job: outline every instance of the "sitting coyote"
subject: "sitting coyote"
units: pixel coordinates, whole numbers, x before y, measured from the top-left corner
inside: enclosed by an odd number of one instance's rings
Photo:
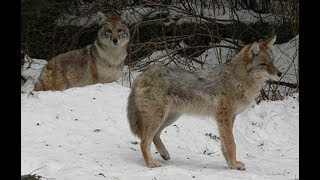
[[[98,11],[97,15],[101,28],[99,29],[97,38],[94,43],[80,49],[61,54],[53,58],[44,66],[36,83],[35,83],[34,91],[56,90],[63,90],[74,87],[81,87],[97,83],[107,83],[115,81],[118,79],[124,66],[124,61],[127,55],[127,48],[130,37],[129,28],[123,23],[128,21],[127,20],[129,12],[125,11],[121,16],[106,16],[102,13]]]
[[[166,160],[170,159],[169,154],[160,137],[161,131],[174,122],[184,113],[207,115],[213,116],[217,121],[221,142],[222,152],[230,169],[245,170],[245,164],[236,159],[236,147],[233,135],[233,126],[236,115],[244,111],[259,93],[260,90],[268,79],[276,79],[283,74],[274,66],[270,48],[276,40],[276,35],[265,41],[259,42],[254,42],[244,47],[232,60],[232,61],[208,70],[196,71],[189,71],[181,68],[167,67],[158,65],[151,67],[137,77],[134,82],[128,100],[127,115],[132,133],[138,136],[141,140],[140,146],[146,165],[151,168],[160,166],[152,157],[150,151],[150,146],[153,141],[162,158]]]

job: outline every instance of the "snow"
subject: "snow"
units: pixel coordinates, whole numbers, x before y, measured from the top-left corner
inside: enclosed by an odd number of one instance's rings
[[[234,129],[234,134],[237,147],[237,158],[246,164],[246,171],[229,170],[221,153],[219,139],[213,137],[218,135],[216,122],[208,117],[200,117],[184,115],[174,124],[166,128],[161,136],[171,156],[169,161],[163,161],[159,155],[155,153],[156,149],[152,145],[152,153],[154,157],[163,166],[155,169],[150,169],[145,166],[139,146],[139,140],[130,131],[126,116],[127,99],[130,89],[116,82],[107,84],[97,84],[80,88],[73,88],[63,91],[48,91],[28,93],[21,93],[21,174],[28,174],[32,172],[45,178],[90,180],[107,179],[119,179],[123,180],[136,179],[147,180],[166,179],[170,180],[179,179],[197,179],[252,180],[269,179],[274,180],[299,179],[299,108],[298,93],[281,101],[262,102],[258,105],[254,103],[245,111],[237,116]]]
[[[284,72],[284,75],[281,80],[292,83],[296,83],[298,82],[299,72],[298,73],[299,67],[299,56],[299,35],[297,35],[288,42],[283,44],[275,45],[272,49],[272,53],[273,51],[276,66],[278,67],[281,72]]]
[[[228,48],[226,47],[236,47],[235,45],[224,40],[221,41],[221,42],[214,44],[211,45],[215,46],[217,46],[216,47],[206,50],[203,54],[196,58],[200,61],[204,62],[204,68],[210,68],[215,67],[221,64],[226,63],[229,59],[229,61],[235,56],[236,52],[234,49]]]
[[[24,63],[21,69],[21,76],[27,81],[23,83],[21,87],[21,92],[30,92],[33,90],[34,86],[34,84],[39,76],[43,67],[43,66],[47,64],[47,61],[42,59],[37,59],[31,58],[26,55],[24,58]]]

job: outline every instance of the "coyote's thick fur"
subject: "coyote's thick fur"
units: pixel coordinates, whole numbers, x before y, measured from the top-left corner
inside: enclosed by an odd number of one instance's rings
[[[35,84],[34,91],[54,90],[64,90],[73,87],[81,87],[97,83],[107,83],[115,81],[118,79],[122,71],[124,65],[124,61],[127,55],[127,48],[130,37],[129,28],[123,23],[127,21],[128,12],[126,11],[120,16],[109,16],[107,17],[102,13],[98,11],[97,15],[100,27],[97,38],[94,43],[80,49],[61,54],[53,58],[44,66],[36,83]]]
[[[140,147],[147,167],[157,167],[161,166],[152,158],[150,151],[150,146],[153,141],[162,158],[166,160],[171,158],[160,137],[161,131],[166,127],[176,121],[182,113],[209,115],[213,116],[217,121],[221,142],[222,151],[228,166],[232,169],[245,170],[245,165],[236,159],[236,147],[233,135],[233,126],[236,115],[242,112],[254,99],[258,95],[260,90],[268,79],[276,79],[282,74],[273,64],[273,60],[270,48],[276,40],[276,35],[265,41],[259,42],[254,42],[246,46],[236,55],[232,61],[209,70],[196,71],[190,71],[180,68],[167,67],[158,65],[151,67],[137,77],[134,82],[128,99],[127,114],[131,131],[141,139]]]

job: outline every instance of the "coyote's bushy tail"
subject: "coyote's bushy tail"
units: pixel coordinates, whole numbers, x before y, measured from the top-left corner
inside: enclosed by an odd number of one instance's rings
[[[131,92],[128,99],[127,113],[127,117],[129,122],[131,132],[139,137],[140,137],[140,130],[138,114],[134,100],[134,94],[135,93]]]
[[[144,104],[145,99],[142,97],[145,96],[150,90],[150,88],[156,89],[167,88],[166,81],[163,80],[163,76],[165,76],[168,70],[164,67],[166,66],[158,65],[152,65],[154,66],[150,67],[145,71],[143,76],[140,75],[136,77],[134,83],[133,83],[131,92],[128,98],[127,116],[130,126],[130,128],[133,134],[138,135],[136,136],[141,137],[142,133],[142,129],[143,125],[141,119],[141,113],[142,113],[139,108],[143,104]],[[154,97],[160,98],[159,97],[160,95],[162,99],[162,93],[158,93],[158,95],[154,93]],[[165,92],[164,90],[160,92]]]

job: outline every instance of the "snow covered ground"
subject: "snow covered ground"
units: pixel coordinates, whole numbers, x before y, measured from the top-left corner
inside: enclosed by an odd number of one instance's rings
[[[235,140],[237,145],[237,158],[246,164],[246,171],[229,170],[221,153],[216,122],[208,117],[198,117],[183,115],[177,122],[165,129],[162,135],[163,140],[171,156],[169,161],[163,161],[152,145],[152,152],[162,167],[151,169],[145,166],[139,147],[139,140],[131,134],[126,116],[127,99],[130,89],[115,82],[108,84],[97,84],[80,88],[72,88],[64,91],[50,92],[21,93],[21,174],[28,174],[32,172],[45,178],[61,180],[85,180],[112,179],[129,180],[133,179],[144,180],[172,180],[179,179],[183,180],[194,179],[204,180],[208,179],[223,180],[260,180],[269,179],[274,180],[299,179],[299,104],[297,94],[282,101],[262,102],[258,105],[254,103],[244,112],[237,116],[234,129]]]

